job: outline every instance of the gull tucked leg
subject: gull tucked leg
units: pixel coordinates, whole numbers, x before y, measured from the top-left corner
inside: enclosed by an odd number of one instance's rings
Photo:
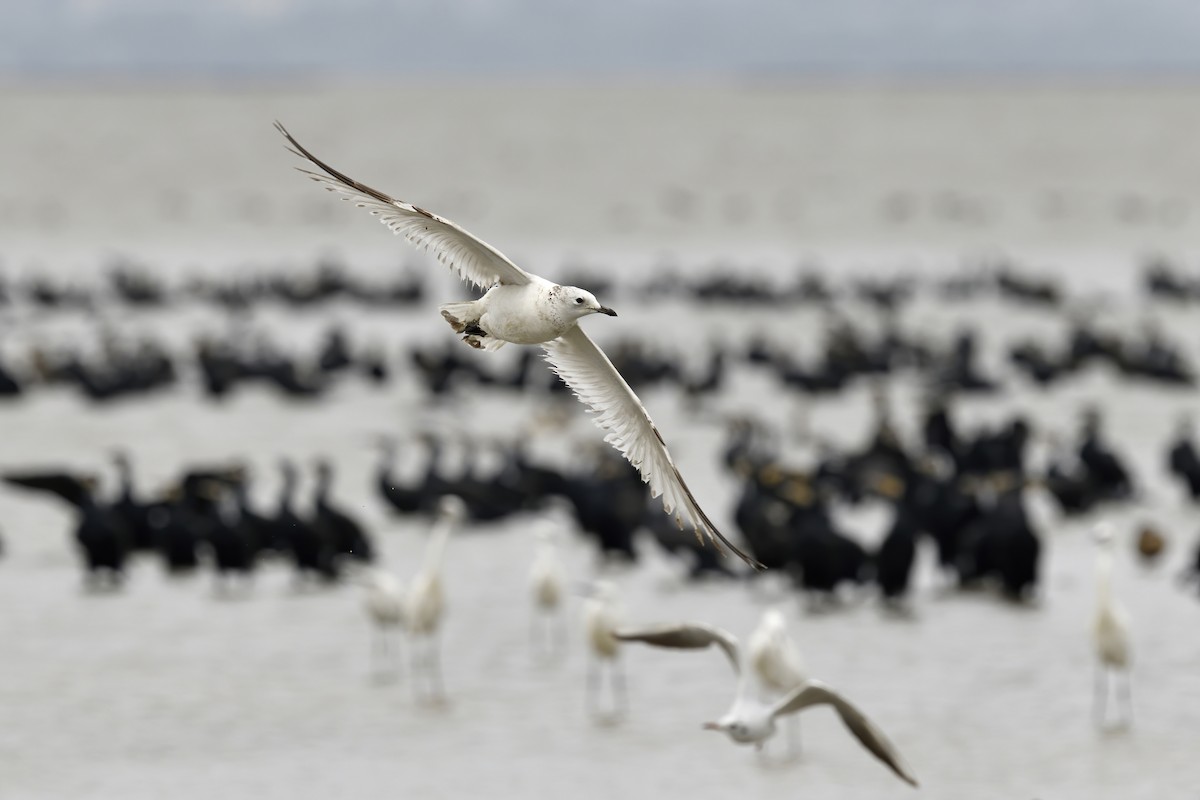
[[[456,332],[462,334],[469,328],[477,328],[483,310],[479,307],[476,301],[442,304],[439,308],[440,313]]]

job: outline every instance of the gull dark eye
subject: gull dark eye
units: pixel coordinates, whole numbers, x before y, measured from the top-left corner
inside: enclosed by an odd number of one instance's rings
[[[574,300],[576,304],[582,304],[584,301],[582,297],[578,297]]]

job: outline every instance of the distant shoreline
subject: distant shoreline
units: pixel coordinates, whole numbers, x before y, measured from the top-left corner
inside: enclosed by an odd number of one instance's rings
[[[349,71],[343,73],[317,69],[248,70],[94,70],[0,71],[0,90],[74,90],[127,91],[171,89],[206,91],[308,91],[342,87],[371,88],[442,86],[449,88],[554,88],[658,90],[675,88],[698,89],[759,89],[810,91],[957,91],[961,90],[1100,91],[1143,89],[1180,89],[1200,87],[1200,70],[1147,68],[1136,70],[1097,69],[1040,71],[1032,69],[959,70],[931,67],[899,70],[776,69],[770,68],[708,73],[583,73],[549,76],[540,72],[459,73],[455,72],[371,75]]]

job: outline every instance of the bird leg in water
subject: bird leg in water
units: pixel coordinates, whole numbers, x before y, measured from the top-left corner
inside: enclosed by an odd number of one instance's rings
[[[391,632],[390,641],[390,648],[392,655],[392,670],[398,680],[402,678],[404,670],[403,647],[403,631],[398,628]]]
[[[542,657],[548,660],[554,660],[564,654],[567,640],[567,632],[565,620],[563,614],[553,611],[535,610],[531,618],[530,635],[530,645],[531,651],[535,657]]]
[[[788,753],[789,758],[798,759],[801,754],[800,717],[798,714],[792,714],[788,716],[787,725]]]
[[[1093,712],[1095,724],[1099,727],[1103,727],[1105,721],[1106,713],[1107,693],[1108,695],[1107,667],[1102,664],[1097,666],[1095,678],[1095,684],[1094,707]]]
[[[432,699],[436,701],[443,701],[446,697],[440,659],[440,641],[436,635],[428,636],[429,650],[430,683],[432,691]]]
[[[536,608],[531,616],[530,633],[530,646],[531,652],[535,658],[545,658],[553,656],[554,646],[547,627],[550,618],[547,613]]]
[[[586,694],[585,698],[586,710],[594,716],[598,715],[597,705],[597,698],[599,690],[599,664],[595,658],[589,660],[586,672],[585,683]]]
[[[419,700],[422,699],[435,703],[445,699],[444,683],[442,679],[437,637],[432,635],[426,635],[413,642],[413,680],[414,692]],[[428,691],[422,697],[421,684],[424,675],[424,683]]]
[[[398,679],[402,672],[402,661],[399,643],[398,634],[384,627],[378,627],[372,639],[371,658],[372,668],[375,673],[381,675],[389,675]]]
[[[426,699],[422,687],[423,683],[428,684],[428,670],[429,662],[426,638],[424,637],[414,639],[411,646],[412,660],[411,672],[414,696],[418,700]]]
[[[626,714],[628,709],[628,695],[622,658],[618,657],[613,659],[611,668],[614,706],[614,710],[617,715],[622,716]]]
[[[1123,722],[1126,726],[1132,725],[1133,720],[1132,694],[1131,681],[1131,669],[1123,670],[1122,678],[1118,684],[1120,690],[1120,698],[1124,707]]]
[[[535,609],[531,615],[530,619],[529,638],[530,652],[536,658],[539,654],[539,645],[541,626],[541,615],[539,611]]]
[[[566,651],[568,636],[568,631],[566,618],[565,614],[560,612],[554,615],[552,634],[556,653],[560,656],[565,655]]]
[[[587,710],[595,717],[615,718],[623,715],[627,704],[627,694],[625,688],[625,682],[619,659],[603,660],[594,658],[589,662],[587,674]],[[608,681],[612,703],[610,708],[605,712],[600,707],[599,697],[602,692],[603,674],[606,670],[609,674]]]
[[[380,669],[384,659],[386,659],[388,651],[384,630],[378,629],[373,632],[371,639],[370,662],[373,672],[378,673],[385,671]]]

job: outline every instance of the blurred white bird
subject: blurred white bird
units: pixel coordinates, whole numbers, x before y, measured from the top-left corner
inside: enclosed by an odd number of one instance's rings
[[[563,602],[567,586],[567,572],[559,554],[559,539],[557,530],[544,529],[536,531],[537,547],[529,575],[529,581],[533,603],[530,638],[531,651],[553,658],[562,653],[565,644],[566,628]]]
[[[420,680],[423,674],[429,688],[428,699],[441,700],[446,696],[441,671],[438,635],[444,611],[444,597],[442,571],[445,547],[450,536],[460,525],[466,514],[465,504],[457,496],[450,495],[440,498],[421,570],[414,578],[406,595],[404,614],[412,641],[414,690],[420,693]]]
[[[808,678],[799,649],[788,633],[786,618],[778,608],[769,608],[764,613],[759,624],[750,636],[748,643],[749,664],[758,680],[761,701],[772,701],[797,689],[807,682]],[[789,752],[796,754],[799,750],[799,716],[790,715],[788,725]]]
[[[1106,523],[1100,523],[1093,531],[1098,550],[1096,556],[1097,604],[1093,618],[1092,632],[1097,658],[1096,680],[1093,712],[1097,725],[1103,726],[1105,722],[1109,682],[1113,683],[1119,701],[1123,701],[1125,715],[1120,721],[1127,725],[1132,722],[1131,677],[1132,649],[1130,638],[1130,623],[1128,614],[1112,594],[1112,577],[1114,562],[1114,539],[1111,527]]]
[[[597,581],[593,585],[584,605],[584,628],[590,655],[587,670],[587,702],[589,710],[594,714],[599,714],[599,696],[604,671],[609,673],[613,704],[609,716],[614,717],[622,715],[627,707],[626,684],[620,657],[620,643],[615,636],[620,614],[617,603],[617,591],[615,586],[607,581]]]
[[[398,673],[400,666],[400,637],[405,626],[405,597],[402,584],[395,576],[381,569],[373,568],[364,571],[358,579],[365,589],[364,608],[372,628],[371,666],[378,673]]]
[[[616,316],[616,312],[600,304],[595,295],[576,287],[559,285],[522,269],[502,253],[449,220],[360,183],[316,158],[276,122],[276,128],[286,139],[293,152],[319,171],[297,168],[314,181],[374,214],[390,229],[421,249],[430,250],[462,279],[486,291],[481,299],[441,305],[441,314],[467,344],[478,349],[494,350],[507,343],[542,346],[554,371],[594,413],[593,421],[607,432],[605,439],[639,470],[654,497],[662,496],[664,511],[715,545],[725,547],[759,570],[763,566],[728,541],[702,509],[674,463],[663,438],[636,394],[602,351],[577,324],[582,318],[596,314]]]
[[[737,744],[754,744],[760,748],[776,731],[776,718],[794,713],[814,705],[825,704],[832,705],[844,723],[864,747],[887,765],[901,779],[916,787],[917,781],[899,753],[883,733],[862,712],[829,686],[819,681],[809,680],[773,703],[765,703],[753,696],[749,686],[749,670],[743,668],[740,648],[735,637],[721,629],[700,623],[665,624],[638,630],[620,630],[615,637],[623,641],[638,641],[659,647],[681,649],[703,649],[714,643],[724,651],[738,677],[738,686],[732,706],[718,721],[705,723],[703,728],[724,732]]]

